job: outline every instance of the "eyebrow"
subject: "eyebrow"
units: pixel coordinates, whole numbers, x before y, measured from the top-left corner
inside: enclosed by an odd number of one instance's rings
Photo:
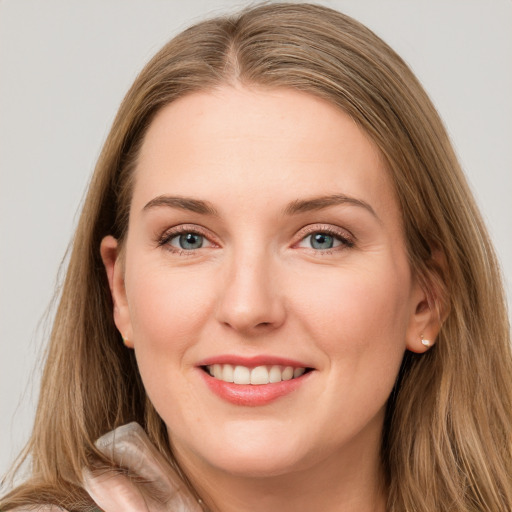
[[[191,211],[203,215],[218,216],[218,213],[211,203],[202,200],[177,196],[161,195],[151,200],[144,206],[143,211],[146,211],[152,208],[164,206],[174,208]]]
[[[284,213],[287,215],[292,215],[312,211],[320,210],[328,207],[345,204],[361,207],[370,212],[374,217],[379,218],[370,204],[362,200],[341,194],[334,194],[332,195],[315,197],[303,200],[296,200],[292,202],[285,208]]]
[[[368,211],[375,217],[379,219],[373,208],[365,201],[341,194],[335,194],[326,196],[320,196],[302,200],[293,200],[284,210],[284,215],[294,215],[307,212],[319,210],[333,206],[347,204],[364,208]],[[210,202],[202,200],[179,196],[161,195],[149,201],[144,207],[143,211],[162,206],[191,211],[199,214],[213,216],[219,216],[218,212]]]

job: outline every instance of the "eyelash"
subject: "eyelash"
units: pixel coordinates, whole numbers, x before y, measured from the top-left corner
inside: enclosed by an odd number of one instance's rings
[[[331,236],[340,242],[340,246],[335,247],[328,249],[315,249],[311,247],[306,249],[318,254],[327,255],[345,249],[354,247],[355,243],[351,235],[344,231],[338,230],[328,225],[312,225],[304,228],[299,232],[300,239],[292,245],[295,247],[308,237],[314,234],[322,234]],[[158,247],[162,247],[171,252],[181,256],[182,255],[189,256],[194,254],[198,249],[191,249],[187,250],[178,248],[170,245],[170,241],[177,236],[185,234],[194,234],[203,237],[215,246],[219,246],[215,242],[211,240],[211,234],[202,229],[196,225],[181,225],[172,228],[166,231],[158,238],[157,243]]]
[[[340,246],[327,249],[315,249],[311,247],[306,249],[308,249],[316,254],[327,255],[350,248],[355,247],[355,240],[348,232],[334,228],[329,225],[311,225],[302,229],[299,234],[300,238],[298,242],[293,245],[296,246],[308,237],[314,234],[322,234],[331,236],[342,243]]]
[[[211,241],[211,235],[196,225],[181,225],[172,228],[166,231],[158,238],[157,243],[158,247],[162,247],[167,250],[178,255],[189,256],[195,254],[196,250],[192,249],[190,250],[180,249],[170,245],[170,241],[177,236],[185,234],[194,234],[203,237],[211,242],[214,246],[217,245],[215,242]]]

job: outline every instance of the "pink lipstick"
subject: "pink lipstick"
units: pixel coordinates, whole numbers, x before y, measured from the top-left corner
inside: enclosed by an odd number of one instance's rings
[[[280,357],[270,356],[244,357],[230,355],[212,357],[201,361],[198,366],[201,371],[201,375],[206,384],[212,392],[224,400],[237,405],[248,406],[263,406],[295,391],[310,378],[313,369],[302,362]]]

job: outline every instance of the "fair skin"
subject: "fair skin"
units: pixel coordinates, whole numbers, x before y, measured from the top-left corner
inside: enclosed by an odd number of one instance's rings
[[[379,151],[347,115],[325,101],[297,91],[226,86],[210,92],[193,93],[160,110],[146,134],[137,165],[128,232],[122,251],[113,237],[104,238],[101,250],[112,292],[116,325],[136,354],[140,372],[149,397],[166,424],[175,456],[212,510],[262,512],[267,510],[370,512],[386,510],[379,454],[385,407],[406,349],[422,353],[421,335],[434,340],[437,330],[424,292],[412,275],[407,259],[399,209],[388,173]],[[276,367],[283,379],[286,365],[296,370],[297,378],[263,385],[224,383],[227,363],[249,373],[255,366]],[[216,362],[221,373],[211,377]]]

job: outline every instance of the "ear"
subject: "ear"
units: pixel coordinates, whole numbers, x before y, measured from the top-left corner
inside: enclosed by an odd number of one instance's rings
[[[124,274],[124,262],[117,239],[111,236],[106,236],[102,241],[100,247],[100,253],[106,271],[113,303],[113,313],[114,321],[123,338],[125,345],[130,348],[133,348],[132,333],[132,329],[125,287]]]
[[[419,353],[424,353],[435,344],[443,322],[447,315],[443,313],[443,308],[444,301],[441,296],[441,290],[436,290],[433,283],[429,289],[429,284],[425,283],[420,283],[416,278],[412,290],[411,313],[406,336],[406,348],[412,352]]]

